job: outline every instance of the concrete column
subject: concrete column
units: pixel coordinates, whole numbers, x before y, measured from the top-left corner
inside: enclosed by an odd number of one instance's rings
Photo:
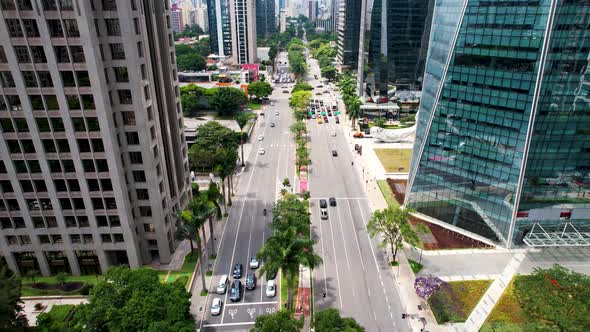
[[[6,250],[5,254],[7,254],[4,256],[6,260],[7,264],[8,267],[17,274],[17,275],[22,276],[19,270],[15,260],[14,257],[11,252],[7,252]]]
[[[455,211],[453,219],[453,226],[456,226],[457,224],[460,211],[460,207],[456,206],[455,209]]]
[[[106,274],[107,271],[109,267],[109,264],[108,259],[104,250],[100,249],[99,248],[96,252],[99,262],[102,274]]]
[[[78,276],[81,274],[78,260],[73,250],[65,250],[65,253],[68,259],[71,272],[72,275]]]
[[[36,250],[35,252],[39,267],[41,275],[46,276],[50,276],[51,274],[49,267],[48,262],[45,255],[43,251],[40,250]]]

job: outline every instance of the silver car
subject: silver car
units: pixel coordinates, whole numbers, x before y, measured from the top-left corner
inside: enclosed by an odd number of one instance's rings
[[[211,305],[211,314],[214,316],[220,315],[222,307],[222,302],[220,298],[214,298]]]

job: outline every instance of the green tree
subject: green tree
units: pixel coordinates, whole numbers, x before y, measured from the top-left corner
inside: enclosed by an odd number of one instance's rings
[[[15,273],[11,270],[0,260],[0,330],[6,329],[9,330],[18,330],[28,326],[28,322],[26,316],[23,311],[22,302],[20,299],[21,295],[21,283]]]
[[[306,131],[306,126],[304,122],[302,121],[298,121],[296,122],[290,126],[290,129],[293,134],[298,135],[299,135],[301,131]]]
[[[343,331],[350,332],[363,332],[366,330],[352,318],[345,318],[341,317],[339,311],[334,308],[330,308],[316,312],[314,320],[314,326],[316,331],[331,332]]]
[[[297,91],[299,92],[292,93],[290,98],[289,105],[294,111],[295,115],[298,120],[302,120],[306,115],[306,107],[310,104],[312,96],[311,92],[307,91]]]
[[[186,117],[194,116],[198,109],[199,99],[196,95],[192,94],[183,94],[185,95],[181,95],[181,102],[182,106],[183,114]]]
[[[266,275],[270,271],[276,271],[281,270],[287,282],[287,305],[290,309],[292,305],[292,292],[294,287],[296,287],[296,279],[299,273],[299,265],[312,269],[321,264],[321,259],[313,250],[314,241],[309,238],[309,233],[306,235],[297,233],[296,227],[290,227],[282,232],[274,231],[258,253],[257,257],[266,263],[260,269],[261,275]]]
[[[258,99],[271,95],[273,90],[272,86],[267,82],[258,81],[256,82],[250,83],[248,86],[248,93],[250,96],[254,96]]]
[[[211,54],[210,39],[208,38],[202,38],[196,43],[192,45],[192,47],[196,53],[204,57],[205,58]]]
[[[572,271],[558,265],[547,269],[535,268],[530,276],[522,276],[515,279],[514,292],[518,303],[530,320],[538,322],[553,331],[566,331],[577,332],[587,331],[590,326],[590,277],[586,275]]]
[[[240,136],[241,156],[241,166],[244,167],[245,165],[244,153],[243,146],[243,130],[249,120],[249,116],[245,113],[239,113],[236,117],[235,119],[240,129]]]
[[[313,88],[310,84],[303,82],[298,82],[293,88],[291,92],[293,93],[301,91],[312,91],[313,89]]]
[[[180,241],[187,240],[189,241],[191,252],[191,256],[194,252],[194,246],[193,241],[197,238],[198,234],[198,230],[195,225],[191,223],[183,218],[182,213],[179,213],[177,217],[177,222],[176,227],[175,238]]]
[[[287,230],[291,227],[295,227],[298,234],[309,234],[310,224],[310,216],[307,202],[301,201],[295,194],[287,194],[277,201],[272,210],[273,218],[271,225],[272,230],[278,232],[283,232]]]
[[[234,113],[242,108],[247,102],[247,98],[245,94],[242,90],[236,88],[226,87],[222,87],[215,90],[209,98],[209,104],[220,116],[229,115]]]
[[[237,149],[239,144],[235,132],[215,121],[210,121],[198,127],[196,131],[196,138],[195,142],[191,147],[189,151],[189,160],[191,161],[191,165],[196,168],[207,169],[212,172],[219,162],[216,158],[217,149]]]
[[[180,56],[194,52],[194,51],[191,47],[191,46],[184,44],[179,44],[175,46],[176,57]]]
[[[303,328],[304,323],[302,319],[299,320],[292,318],[290,312],[285,310],[281,310],[272,314],[260,315],[256,318],[254,327],[249,332],[298,332]]]
[[[72,322],[75,330],[80,331],[135,331],[166,332],[179,331],[186,332],[195,330],[195,325],[190,310],[190,295],[181,283],[160,283],[157,270],[142,268],[133,270],[126,267],[112,267],[107,273],[104,279],[99,281],[92,289],[87,304],[82,304],[78,306]]]
[[[67,281],[68,275],[64,272],[60,272],[56,274],[54,278],[55,278],[56,282],[63,287]]]
[[[356,121],[360,117],[361,113],[360,107],[362,103],[359,97],[355,95],[350,96],[346,95],[343,98],[345,104],[346,110],[348,116],[352,121],[352,127],[355,128],[356,126]]]
[[[384,118],[380,117],[381,118],[376,118],[373,120],[373,124],[378,127],[384,127],[386,120]]]
[[[206,62],[204,57],[198,54],[194,53],[189,53],[177,57],[177,65],[178,71],[182,72],[187,71],[200,71],[206,69]]]
[[[321,76],[322,76],[329,80],[332,80],[336,78],[336,68],[333,66],[326,66],[321,69]]]
[[[375,237],[381,235],[383,239],[380,243],[381,247],[386,248],[389,244],[392,254],[392,261],[395,262],[396,260],[398,250],[403,247],[403,242],[406,242],[411,245],[415,246],[419,243],[419,239],[416,233],[408,221],[411,211],[409,208],[402,209],[398,207],[390,207],[383,210],[376,210],[373,214],[367,225],[367,231],[371,237]]]

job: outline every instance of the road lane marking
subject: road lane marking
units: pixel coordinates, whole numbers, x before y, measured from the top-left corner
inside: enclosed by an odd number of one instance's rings
[[[345,255],[347,263],[348,268],[351,273],[352,273],[352,268],[351,270],[350,262],[347,249],[345,237],[344,239],[344,228],[342,224],[342,221],[340,216],[339,209],[336,209],[338,217],[339,218],[337,218],[341,228],[340,230],[341,236],[343,241],[342,242],[344,246]],[[363,269],[364,271],[364,267],[363,265]]]
[[[368,200],[368,198],[364,197],[333,197],[337,200]],[[313,200],[328,199],[331,197],[311,197],[308,199]]]
[[[324,275],[324,293],[326,297],[328,296],[327,279],[327,277],[326,264],[321,264],[323,265]],[[320,221],[320,235],[322,251],[322,257],[327,257],[325,256],[324,241],[323,234],[321,224],[322,224]]]
[[[254,322],[241,322],[237,323],[230,323],[212,324],[206,324],[202,326],[204,327],[216,327],[231,326],[250,325],[252,325],[256,323]]]
[[[343,306],[343,302],[342,301],[340,280],[339,277],[338,266],[335,259],[336,258],[336,254],[333,228],[332,223],[330,223],[331,236],[333,249],[334,254],[333,256],[335,261],[336,267],[336,272],[338,288],[338,297],[340,301],[340,307],[342,310]]]
[[[246,273],[245,275],[247,276],[249,269],[249,265],[250,255],[251,244],[252,230],[254,222],[254,216],[252,216],[249,231],[248,247],[247,251],[246,268]],[[246,294],[245,290],[244,292],[244,296],[242,298],[242,302],[245,302]]]
[[[265,276],[263,275],[261,275],[260,282],[261,283],[260,287],[261,287],[260,300],[262,303],[263,299],[264,287],[264,282]],[[264,242],[265,232],[263,228],[262,237],[262,243],[264,246]],[[264,264],[260,264],[261,267]],[[266,225],[265,226],[266,228]]]
[[[359,254],[359,256],[363,270],[364,271],[365,271],[365,267],[363,258],[362,257],[362,253],[360,247],[359,240],[357,234],[355,230],[355,224],[354,226],[353,216],[351,208],[350,203],[349,201],[346,201],[349,209],[351,220],[350,218],[350,222],[352,227],[354,237],[356,241],[357,247]],[[360,202],[359,204],[359,209],[360,207]],[[362,212],[361,210],[361,214],[362,216]]]

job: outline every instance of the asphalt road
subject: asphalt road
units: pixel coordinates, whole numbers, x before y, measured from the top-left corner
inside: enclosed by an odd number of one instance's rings
[[[234,264],[241,263],[245,269],[241,280],[244,286],[246,273],[253,271],[248,266],[249,257],[255,254],[263,245],[270,233],[268,225],[272,219],[271,212],[272,206],[280,192],[283,179],[287,177],[294,183],[294,143],[290,134],[289,128],[293,121],[291,112],[288,106],[288,98],[291,94],[283,94],[279,83],[270,99],[274,102],[274,106],[266,105],[265,115],[259,117],[251,138],[252,149],[247,159],[247,165],[238,186],[221,239],[220,248],[213,270],[214,274],[209,290],[209,294],[201,327],[206,331],[249,331],[257,316],[274,312],[279,309],[280,297],[280,284],[277,290],[277,296],[270,298],[265,295],[266,280],[255,270],[257,277],[257,287],[253,290],[244,290],[242,300],[234,303],[229,300],[229,288],[225,295],[215,294],[216,284],[222,274],[230,275],[230,283],[234,280],[231,276]],[[210,312],[211,300],[217,297],[221,298],[223,305],[222,314],[213,317]],[[265,148],[265,154],[259,154],[259,148]],[[264,207],[268,211],[267,216],[262,215]],[[265,138],[261,141],[256,140],[260,134]],[[280,58],[286,60],[286,54],[280,54]],[[280,274],[275,280],[280,283]],[[271,127],[269,123],[274,123],[276,127]],[[279,114],[275,115],[276,110]]]
[[[315,250],[323,259],[323,264],[313,271],[314,302],[316,311],[332,307],[339,309],[342,316],[352,317],[369,331],[411,331],[408,322],[400,318],[403,311],[393,274],[386,261],[383,250],[379,249],[376,242],[367,235],[366,224],[370,218],[371,212],[365,189],[365,184],[351,164],[354,160],[353,147],[348,144],[344,135],[350,134],[341,124],[335,124],[334,117],[329,117],[329,123],[318,124],[316,120],[308,120],[312,163],[309,175],[309,186],[311,195],[312,235],[316,243]],[[328,220],[320,220],[319,199],[336,198],[337,207],[328,206]],[[324,91],[325,87],[314,90],[314,98],[323,99],[329,106],[334,98],[329,94],[315,95],[316,91]],[[316,60],[310,60],[310,75],[319,74]],[[310,83],[314,86],[320,84],[318,80],[312,79]],[[332,156],[332,150],[337,150],[338,157]],[[331,136],[334,131],[337,136]]]

